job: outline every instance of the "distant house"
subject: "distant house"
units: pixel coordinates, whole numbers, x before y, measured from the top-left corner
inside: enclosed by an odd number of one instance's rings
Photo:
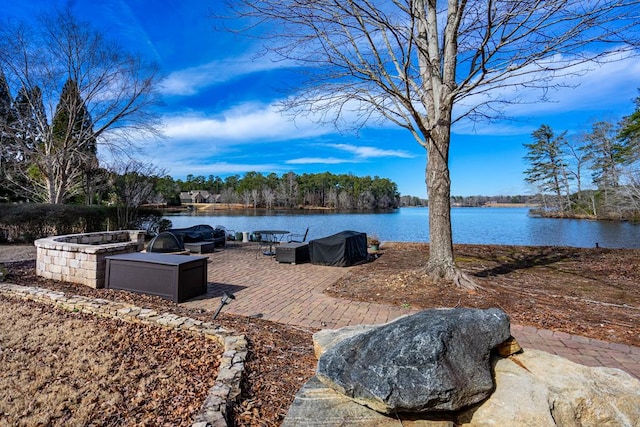
[[[180,200],[182,204],[212,203],[215,203],[220,196],[212,194],[205,190],[190,190],[192,191],[184,192],[180,192]]]

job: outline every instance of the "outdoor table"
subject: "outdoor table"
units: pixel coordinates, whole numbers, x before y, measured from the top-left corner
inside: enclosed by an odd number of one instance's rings
[[[264,255],[272,256],[276,254],[275,253],[272,246],[278,243],[284,238],[284,236],[290,233],[290,231],[282,230],[257,230],[252,232],[255,235],[260,235],[260,239],[258,239],[259,248],[261,244],[268,243],[269,245],[269,250],[264,252]]]

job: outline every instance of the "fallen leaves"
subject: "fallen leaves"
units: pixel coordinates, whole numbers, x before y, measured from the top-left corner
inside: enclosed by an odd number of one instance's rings
[[[163,329],[155,326],[135,324],[79,313],[70,313],[45,304],[0,297],[0,340],[3,350],[0,359],[5,374],[0,379],[0,411],[3,421],[11,425],[114,425],[123,424],[190,426],[215,380],[219,359],[209,356],[222,353],[222,348],[218,343],[187,333]]]

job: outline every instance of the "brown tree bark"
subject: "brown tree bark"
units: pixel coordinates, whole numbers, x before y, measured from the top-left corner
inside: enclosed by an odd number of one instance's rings
[[[439,123],[430,134],[426,170],[426,181],[429,203],[429,230],[430,242],[429,257],[426,268],[427,272],[433,280],[447,280],[464,289],[473,290],[480,288],[475,282],[459,269],[455,262],[452,237],[451,218],[450,189],[451,185],[448,161],[450,138],[450,118],[447,122],[446,117],[451,115],[445,111]]]

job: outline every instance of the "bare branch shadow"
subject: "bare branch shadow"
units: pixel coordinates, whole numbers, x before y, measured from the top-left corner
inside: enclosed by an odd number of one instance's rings
[[[477,277],[489,277],[509,274],[519,270],[524,270],[544,266],[549,266],[561,262],[579,258],[579,254],[575,249],[571,248],[545,247],[534,248],[532,252],[523,256],[513,257],[506,259],[504,254],[489,254],[484,260],[499,264],[493,268],[485,269],[472,274]]]

